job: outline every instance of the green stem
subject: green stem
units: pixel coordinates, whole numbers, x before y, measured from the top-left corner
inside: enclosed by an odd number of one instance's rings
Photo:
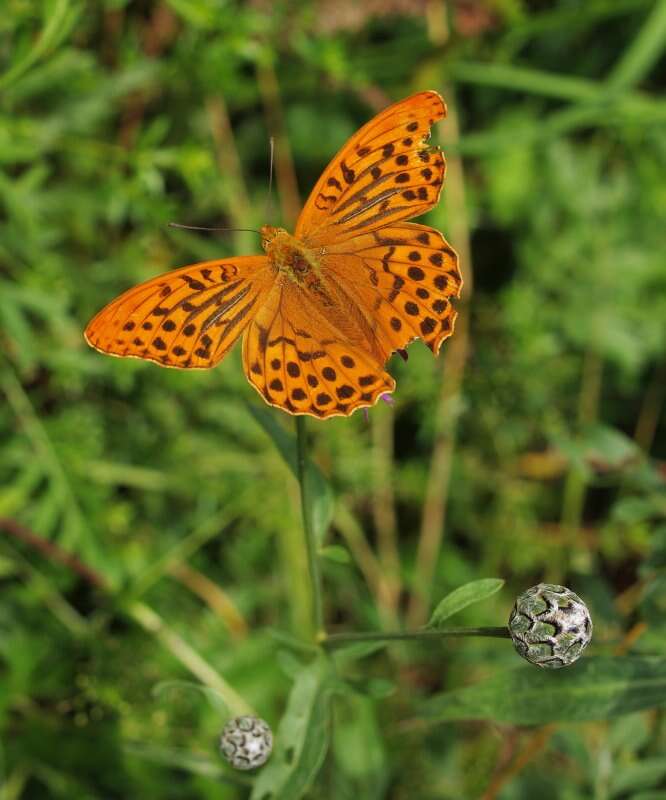
[[[351,643],[361,642],[407,640],[425,640],[445,638],[453,638],[477,636],[499,638],[511,638],[507,627],[494,627],[464,628],[446,628],[434,630],[429,630],[398,632],[364,632],[331,634],[325,637],[323,644],[327,647],[334,647]]]
[[[640,82],[653,68],[661,56],[666,45],[666,0],[658,0],[645,20],[637,35],[632,40],[613,69],[607,84],[614,89],[626,89]]]
[[[561,522],[568,546],[565,550],[567,560],[559,568],[566,570],[570,565],[571,556],[576,550],[582,521],[589,478],[579,465],[573,464],[569,468],[563,491]],[[578,424],[580,428],[596,423],[599,416],[599,406],[602,388],[603,360],[593,349],[588,349],[585,354],[582,369],[581,385],[578,406]],[[560,575],[554,574],[551,581],[555,583],[561,582]]]
[[[252,708],[238,692],[192,647],[174,631],[166,625],[164,621],[152,608],[141,602],[133,602],[124,609],[128,615],[153,636],[177,659],[206,686],[218,692],[220,696],[233,716],[256,714]]]
[[[305,420],[304,415],[297,415],[296,420],[297,446],[297,468],[301,497],[301,507],[306,544],[309,574],[310,578],[315,639],[317,640],[325,636],[323,619],[323,609],[320,572],[317,551],[317,544],[312,524],[312,504],[307,477],[307,446]]]

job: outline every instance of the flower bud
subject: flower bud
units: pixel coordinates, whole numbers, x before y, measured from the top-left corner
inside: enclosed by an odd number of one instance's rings
[[[235,768],[241,770],[249,770],[263,765],[270,756],[273,745],[272,733],[268,724],[263,720],[257,717],[248,715],[234,718],[227,723],[222,731],[220,743],[220,750],[229,763]]]
[[[530,662],[544,668],[558,668],[571,665],[578,659],[591,639],[593,627],[589,612],[585,604],[574,592],[563,586],[550,584],[539,584],[530,588],[518,597],[511,613],[508,625],[514,647],[521,656]]]

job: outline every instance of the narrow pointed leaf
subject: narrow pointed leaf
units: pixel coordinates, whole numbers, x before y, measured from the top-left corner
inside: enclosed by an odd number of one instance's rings
[[[666,707],[666,657],[585,657],[572,667],[555,671],[546,671],[530,666],[521,666],[470,687],[439,694],[423,705],[422,712],[424,716],[436,721],[485,719],[514,724],[537,725],[557,721],[581,721],[603,719],[649,708]]]
[[[328,751],[330,734],[330,700],[333,684],[329,663],[324,659],[318,659],[302,669],[295,682],[289,697],[287,708],[275,735],[275,749],[269,761],[259,774],[251,795],[251,800],[299,800],[312,785]]]
[[[443,622],[469,605],[485,599],[499,591],[504,584],[504,580],[489,578],[470,582],[454,590],[442,599],[434,611],[428,623],[428,627],[433,628],[440,627]]]
[[[332,545],[320,549],[318,554],[322,557],[339,564],[349,564],[351,561],[351,557],[347,549],[338,545]]]

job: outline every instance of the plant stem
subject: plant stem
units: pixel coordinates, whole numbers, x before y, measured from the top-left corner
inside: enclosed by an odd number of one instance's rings
[[[647,386],[641,406],[636,425],[634,436],[636,443],[647,453],[651,451],[666,395],[666,361],[656,368],[656,370]]]
[[[375,599],[380,614],[386,615],[390,607],[388,587],[378,559],[368,543],[362,526],[348,508],[352,501],[347,502],[342,496],[337,504],[333,522],[336,529],[344,540],[370,591]],[[398,625],[397,616],[382,616],[382,621],[388,625],[391,619],[390,628]]]
[[[247,623],[230,597],[221,586],[209,579],[206,575],[195,569],[186,562],[182,562],[169,568],[169,573],[191,592],[196,595],[208,606],[210,610],[222,620],[227,628],[232,639],[237,640],[247,637],[248,632]]]
[[[476,636],[498,638],[510,638],[509,628],[505,627],[455,628],[445,628],[434,630],[428,630],[397,632],[360,632],[331,634],[325,637],[323,644],[327,647],[332,647],[359,642],[409,640],[426,640],[442,638],[455,638]]]
[[[46,561],[59,563],[97,588],[104,590],[110,589],[106,580],[102,574],[90,568],[78,558],[62,549],[59,545],[43,537],[37,535],[27,527],[10,518],[0,518],[0,531],[3,531],[37,551],[44,557]]]
[[[383,413],[372,415],[372,453],[373,469],[372,510],[377,539],[378,554],[383,573],[382,583],[386,590],[382,593],[382,606],[381,613],[383,617],[396,618],[402,586],[399,554],[393,477],[394,423],[393,408],[384,408]]]
[[[253,709],[244,699],[202,656],[173,630],[167,626],[162,618],[151,608],[142,602],[135,602],[125,608],[126,613],[154,637],[177,659],[194,675],[205,685],[218,692],[232,715],[236,716],[255,713]]]
[[[451,222],[450,227],[451,239],[459,255],[459,263],[463,281],[463,293],[455,328],[455,334],[445,348],[445,359],[438,400],[433,410],[435,421],[435,435],[427,478],[411,595],[406,618],[408,627],[417,628],[427,620],[433,586],[447,521],[447,514],[453,464],[457,441],[458,419],[469,348],[469,302],[472,294],[473,278],[470,231],[465,195],[465,178],[462,160],[459,155],[450,156],[450,145],[456,146],[460,140],[460,131],[453,86],[443,86],[443,92],[448,101],[448,120],[442,127],[442,143],[447,154],[447,201]],[[445,47],[449,35],[445,3],[432,4],[429,20],[429,33],[432,44]],[[433,63],[425,66],[419,77],[418,86],[430,86],[441,68],[441,63]]]
[[[559,569],[568,569],[571,564],[571,556],[577,549],[589,478],[575,463],[570,467],[564,484],[561,517],[561,523],[567,545],[565,550],[567,554],[565,563],[559,565]],[[578,407],[578,424],[580,428],[591,425],[597,421],[602,387],[603,361],[596,351],[588,349],[584,356]],[[555,583],[561,582],[560,574],[554,574],[551,581]]]
[[[317,545],[312,524],[312,505],[307,477],[307,447],[305,418],[302,414],[296,417],[298,479],[300,484],[301,506],[311,588],[313,621],[315,639],[318,639],[324,635],[322,594],[321,589],[321,579],[317,551]]]

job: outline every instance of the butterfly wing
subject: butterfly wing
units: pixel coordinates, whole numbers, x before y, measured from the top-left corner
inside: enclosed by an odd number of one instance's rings
[[[220,361],[250,322],[274,280],[267,256],[246,256],[236,258],[197,263],[156,277],[125,292],[100,311],[90,322],[85,331],[85,338],[92,347],[107,354],[147,359],[163,366],[183,368],[210,368]]]
[[[322,259],[322,271],[327,281],[343,283],[360,308],[365,311],[375,339],[383,345],[387,355],[403,347],[419,336],[436,356],[443,341],[452,334],[456,315],[451,300],[459,296],[462,282],[457,255],[438,230],[425,226],[406,222],[400,222],[329,245]]]
[[[275,282],[260,310],[247,327],[243,340],[243,362],[248,379],[267,402],[293,414],[306,414],[322,418],[348,415],[360,407],[373,405],[381,395],[395,390],[395,380],[383,370],[381,362],[369,352],[365,342],[365,334],[361,327],[343,320],[344,310],[341,306],[337,313],[323,313],[321,299],[289,282]]]
[[[366,320],[372,332],[366,339],[381,350],[383,360],[418,337],[436,354],[445,338],[452,334],[456,315],[450,300],[459,296],[462,283],[456,254],[437,230],[403,221],[427,211],[437,203],[445,174],[445,162],[440,150],[426,146],[432,124],[446,116],[446,106],[436,92],[422,92],[389,107],[361,128],[332,160],[312,192],[298,222],[296,234],[309,246],[320,250],[322,278],[329,287],[337,287],[348,296]]]
[[[367,233],[389,224],[425,213],[437,203],[445,174],[445,162],[440,150],[426,144],[433,123],[445,117],[446,107],[442,98],[435,92],[429,91],[416,94],[387,108],[362,127],[344,146],[330,163],[315,186],[297,222],[295,236],[313,247]]]

